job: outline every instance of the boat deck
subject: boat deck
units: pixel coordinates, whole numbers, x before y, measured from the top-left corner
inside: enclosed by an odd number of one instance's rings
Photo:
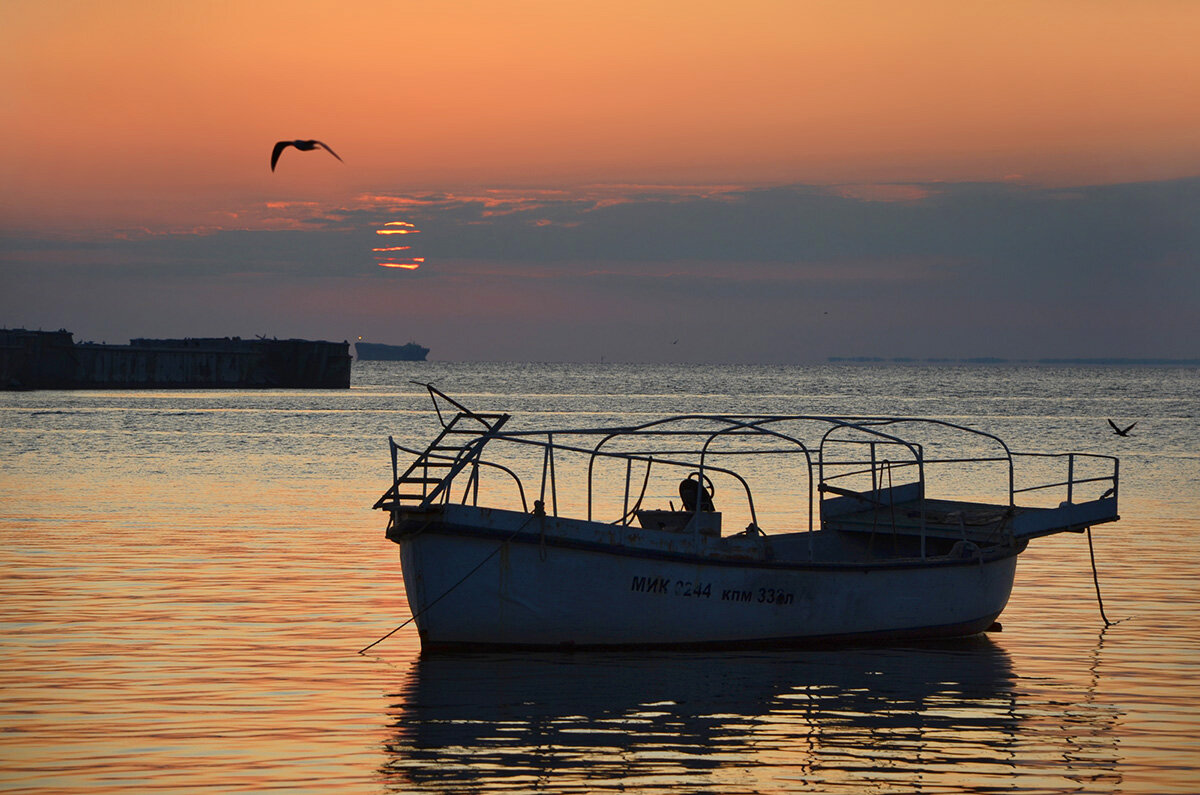
[[[997,543],[1010,536],[1016,539],[1029,539],[1061,532],[1082,532],[1092,525],[1117,521],[1116,500],[1103,499],[1080,503],[1067,503],[1054,508],[1021,507],[938,499],[912,499],[892,504],[875,504],[848,511],[835,512],[823,516],[822,527],[830,530],[918,536],[964,540],[985,544]]]

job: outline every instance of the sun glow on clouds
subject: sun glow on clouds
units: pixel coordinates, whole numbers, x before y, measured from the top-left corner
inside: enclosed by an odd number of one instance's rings
[[[539,228],[571,229],[583,225],[582,215],[637,201],[653,201],[656,205],[681,203],[700,200],[719,201],[737,201],[742,187],[730,185],[592,184],[569,189],[508,189],[490,188],[462,193],[430,193],[406,196],[366,193],[356,196],[354,211],[370,211],[390,213],[415,213],[423,216],[441,211],[466,211],[469,217],[458,222],[468,227],[485,226],[511,218],[517,218],[521,224]],[[416,270],[427,260],[409,245],[373,247],[371,251],[377,264],[381,267]],[[378,223],[374,231],[378,235],[419,235],[422,231],[414,222],[397,220]],[[410,252],[409,256],[400,256],[397,252]],[[552,213],[561,217],[550,217],[542,212]]]
[[[425,262],[425,258],[417,256],[397,256],[391,252],[410,251],[413,246],[405,245],[399,246],[385,246],[372,248],[377,263],[380,267],[409,270],[416,270]],[[382,224],[384,228],[376,229],[376,235],[402,235],[419,234],[421,230],[411,223],[403,221],[393,221]]]
[[[398,269],[415,270],[419,268],[424,262],[426,258],[420,257],[415,257],[406,262],[394,261],[382,261],[378,263],[381,267]]]

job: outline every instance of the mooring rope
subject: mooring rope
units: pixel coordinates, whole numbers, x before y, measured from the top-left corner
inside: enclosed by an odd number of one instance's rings
[[[418,618],[461,585],[488,562],[532,520],[535,516],[544,516],[544,512],[540,511],[541,501],[535,501],[535,511],[529,515],[527,519],[507,537],[487,556],[478,564],[443,593],[400,625],[372,643],[357,652],[361,655],[371,648],[385,640]]]
[[[1093,577],[1100,613],[1106,628],[1120,622],[1113,622],[1108,619],[1105,613],[1098,580],[1098,576],[1092,540],[1090,525],[1087,529],[1087,536]]]

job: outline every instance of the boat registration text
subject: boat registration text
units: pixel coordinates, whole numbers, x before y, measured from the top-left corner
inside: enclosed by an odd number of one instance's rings
[[[794,602],[794,593],[780,589],[765,587],[747,589],[737,588],[726,589],[714,588],[712,582],[696,582],[685,580],[674,580],[664,577],[644,577],[632,576],[630,591],[642,593],[707,599],[716,598],[722,601],[782,605],[788,605]]]

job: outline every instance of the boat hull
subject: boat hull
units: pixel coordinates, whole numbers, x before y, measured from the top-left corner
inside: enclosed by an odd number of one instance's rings
[[[528,521],[512,530],[503,523],[462,524],[440,518],[415,523],[391,536],[399,544],[408,601],[425,651],[500,648],[749,647],[801,646],[970,635],[986,630],[1005,608],[1013,583],[1017,552],[989,559],[834,563],[791,563],[768,559],[709,559],[687,546],[698,541],[692,536],[639,546],[551,532]],[[599,524],[607,534],[622,531]]]

